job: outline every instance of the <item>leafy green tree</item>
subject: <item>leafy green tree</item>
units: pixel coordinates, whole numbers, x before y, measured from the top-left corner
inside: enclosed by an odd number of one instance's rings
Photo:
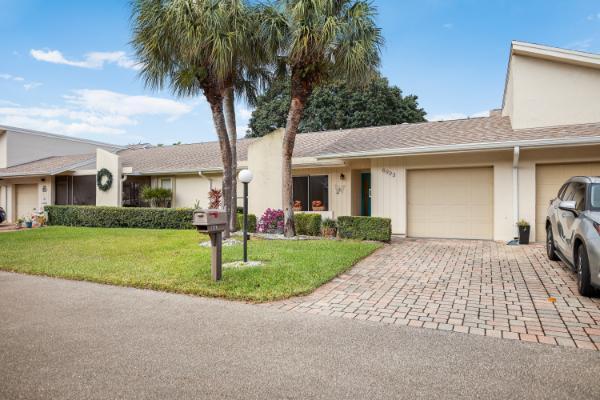
[[[401,90],[395,86],[390,86],[387,79],[383,77],[376,77],[365,88],[357,88],[342,81],[334,81],[318,87],[313,92],[309,98],[298,128],[299,133],[330,130],[344,129],[418,122],[425,121],[425,111],[419,107],[417,95],[403,96]],[[256,106],[249,123],[248,137],[258,137],[267,134],[280,127],[285,126],[287,113],[291,97],[289,79],[275,81],[268,91],[257,99]]]
[[[291,98],[288,111],[282,149],[282,195],[285,218],[284,232],[285,236],[295,236],[292,190],[292,157],[296,136],[308,99],[316,87],[334,77],[359,84],[371,78],[379,65],[380,59],[380,48],[383,43],[381,32],[374,20],[375,10],[369,1],[357,0],[277,0],[275,7],[266,7],[261,14],[262,30],[265,34],[265,43],[273,57],[278,71],[286,70],[289,74]]]

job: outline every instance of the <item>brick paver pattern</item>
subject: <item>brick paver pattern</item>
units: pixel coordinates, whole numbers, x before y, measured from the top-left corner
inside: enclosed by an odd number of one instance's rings
[[[544,245],[510,246],[497,242],[473,240],[450,240],[402,239],[393,242],[359,263],[353,268],[309,295],[268,304],[270,307],[307,313],[472,334],[587,349],[600,350],[600,298],[586,298],[578,295],[574,273],[564,263],[547,260]]]

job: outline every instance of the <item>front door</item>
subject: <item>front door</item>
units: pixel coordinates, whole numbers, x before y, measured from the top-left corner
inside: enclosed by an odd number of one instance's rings
[[[361,216],[371,216],[371,173],[361,173]]]

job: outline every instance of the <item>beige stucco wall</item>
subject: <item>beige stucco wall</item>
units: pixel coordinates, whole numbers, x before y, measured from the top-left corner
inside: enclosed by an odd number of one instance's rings
[[[199,200],[200,207],[207,208],[209,203],[208,193],[211,188],[222,189],[222,174],[215,173],[201,175],[197,174],[167,175],[162,175],[152,176],[151,180],[151,184],[154,188],[159,185],[160,179],[165,178],[170,178],[172,183],[173,197],[173,206],[177,208],[188,208],[193,207]],[[239,181],[237,187],[238,198],[237,205],[243,206],[243,186]]]
[[[175,185],[174,189],[175,207],[192,207],[198,200],[202,208],[207,208],[209,203],[208,197],[208,193],[211,188],[221,189],[222,185],[222,175],[207,175],[202,176],[196,175],[183,175],[175,177]]]
[[[281,153],[282,141],[284,130],[280,129],[270,134],[265,136],[259,140],[253,142],[248,148],[248,168],[253,174],[253,181],[248,185],[249,195],[249,208],[250,212],[259,216],[268,208],[281,208],[282,202],[281,192],[282,190],[282,157]]]
[[[600,108],[599,104],[600,82],[600,69],[540,59],[522,55],[513,55],[511,59],[503,115],[510,115],[513,128],[517,129],[524,128],[600,122]]]
[[[100,190],[96,185],[96,205],[101,206],[120,206],[121,204],[122,184],[121,183],[122,167],[120,159],[118,155],[102,149],[96,149],[96,167],[97,171],[103,168],[109,169],[113,177],[112,187],[107,192]]]
[[[70,155],[74,154],[95,153],[97,148],[110,149],[114,147],[100,145],[83,141],[72,140],[69,138],[51,137],[40,135],[30,134],[23,132],[16,132],[8,131],[5,135],[7,154],[5,167],[16,165],[51,156]],[[3,158],[0,155],[0,164]]]

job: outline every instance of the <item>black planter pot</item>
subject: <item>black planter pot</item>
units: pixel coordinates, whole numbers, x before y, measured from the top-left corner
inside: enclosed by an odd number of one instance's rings
[[[519,244],[529,244],[530,234],[530,226],[519,226]]]

